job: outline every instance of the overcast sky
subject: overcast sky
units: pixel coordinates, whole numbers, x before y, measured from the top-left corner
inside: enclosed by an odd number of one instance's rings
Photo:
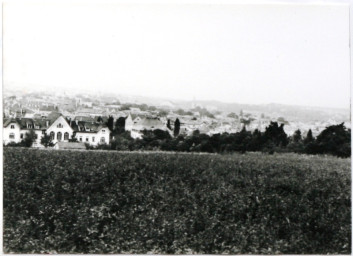
[[[83,88],[95,91],[133,94],[190,100],[194,97],[199,100],[210,99],[223,101],[255,104],[266,103],[279,103],[301,105],[335,107],[349,107],[350,94],[349,33],[349,10],[347,5],[213,5],[206,4],[196,5],[161,5],[151,4],[137,5],[115,4],[71,4],[67,3],[25,4],[6,3],[3,7],[3,55],[4,89],[13,86],[53,88]]]

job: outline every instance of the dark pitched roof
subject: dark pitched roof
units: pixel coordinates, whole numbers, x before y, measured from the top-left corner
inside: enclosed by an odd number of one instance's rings
[[[44,128],[46,128],[46,120],[40,119],[33,119],[34,125],[37,126]]]
[[[47,119],[51,121],[51,123],[55,121],[58,117],[62,115],[61,113],[54,111],[52,111],[52,112],[48,114]]]
[[[77,121],[72,121],[69,123],[71,123],[70,125],[73,130],[77,132],[90,132],[94,133],[99,131],[99,130],[103,128],[107,128],[107,125],[105,124],[93,122]]]
[[[19,124],[20,123],[16,121],[18,120],[11,118],[7,118],[9,119],[4,119],[3,122],[4,123],[3,126],[4,127],[6,128],[9,124],[14,122]]]
[[[46,122],[49,121],[49,125],[51,124],[50,120],[45,119],[33,118],[13,118],[11,119],[4,119],[4,125],[2,126],[6,127],[11,123],[17,123],[20,127],[22,129],[47,129]],[[31,128],[28,128],[28,125],[31,125]]]
[[[74,120],[81,121],[92,122],[96,121],[95,118],[87,116],[75,116]]]
[[[135,125],[136,127],[140,128],[140,130],[144,129],[151,130],[157,129],[166,130],[167,128],[165,124],[158,119],[156,118],[145,118],[140,121],[140,122]]]
[[[33,119],[29,118],[23,118],[19,119],[19,121],[21,129],[26,129],[28,128],[28,124],[29,125],[33,126],[31,127],[34,128],[34,123]]]

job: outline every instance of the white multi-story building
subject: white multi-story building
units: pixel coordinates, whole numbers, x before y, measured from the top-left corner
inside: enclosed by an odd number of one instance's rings
[[[108,127],[102,125],[97,128],[97,129],[86,131],[80,131],[76,132],[76,137],[80,143],[81,142],[88,143],[93,146],[97,146],[99,144],[108,144],[110,140],[110,131],[108,128]]]
[[[67,142],[75,137],[79,142],[86,142],[91,145],[96,146],[99,144],[110,144],[110,130],[105,124],[99,123],[80,121],[72,121],[68,120],[61,115],[53,119],[40,119],[20,118],[4,120],[3,131],[3,143],[6,145],[12,142],[17,143],[21,142],[25,137],[27,133],[34,132],[35,136],[35,140],[32,147],[43,147],[40,142],[45,133],[51,137],[51,141],[55,144],[62,141]]]

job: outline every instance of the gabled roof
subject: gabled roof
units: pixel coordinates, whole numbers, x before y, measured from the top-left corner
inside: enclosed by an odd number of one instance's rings
[[[28,129],[28,125],[31,125],[32,128],[30,129],[43,129],[47,128],[46,126],[46,122],[47,120],[40,119],[26,118],[13,118],[11,119],[4,119],[4,125],[2,125],[6,128],[10,123],[17,123],[20,127],[22,129]],[[38,127],[39,125],[39,128],[35,128]]]
[[[95,133],[99,131],[103,128],[108,128],[106,124],[99,123],[93,122],[77,121],[71,121],[70,123],[71,128],[76,132],[84,132]]]
[[[145,118],[140,121],[140,122],[135,125],[135,127],[141,130],[145,129],[149,130],[153,130],[157,129],[166,130],[167,128],[165,124],[158,119],[156,118]]]
[[[51,123],[55,121],[56,119],[62,115],[61,113],[54,111],[52,111],[49,115],[48,113],[47,119],[51,121]]]
[[[140,114],[134,114],[130,113],[132,120],[135,120],[137,118],[143,119],[145,116]]]
[[[3,122],[4,122],[3,127],[5,128],[11,123],[16,123],[20,125],[19,121],[18,123],[16,119],[10,118],[8,119],[4,119]]]

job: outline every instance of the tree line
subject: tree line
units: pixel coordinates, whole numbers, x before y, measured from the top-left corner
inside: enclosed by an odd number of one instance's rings
[[[111,145],[101,145],[96,148],[101,149],[124,150],[159,150],[168,151],[191,152],[225,153],[238,152],[262,152],[272,154],[276,152],[291,152],[305,154],[328,154],[340,157],[351,157],[351,130],[346,128],[343,123],[330,126],[325,129],[315,138],[310,129],[304,137],[299,129],[291,136],[287,135],[284,130],[284,125],[277,122],[271,122],[266,128],[264,132],[261,132],[257,129],[252,132],[248,131],[244,127],[240,132],[209,135],[201,133],[197,130],[190,136],[179,135],[180,123],[177,118],[172,137],[168,131],[158,130],[143,130],[143,135],[141,139],[135,139],[131,138],[130,133],[123,130],[115,131],[115,135],[110,144]]]
[[[271,154],[278,152],[291,152],[305,154],[327,154],[342,157],[351,157],[351,130],[346,128],[343,123],[336,125],[332,125],[326,128],[315,138],[310,129],[304,137],[299,129],[291,136],[287,135],[284,130],[284,125],[277,122],[270,122],[263,133],[257,129],[252,132],[247,131],[245,127],[239,132],[235,133],[226,133],[210,135],[200,133],[197,129],[190,136],[180,135],[180,121],[176,118],[173,131],[169,122],[167,126],[170,132],[157,129],[155,130],[143,130],[141,139],[134,139],[130,136],[130,132],[125,131],[125,118],[118,118],[115,123],[113,118],[109,116],[107,124],[111,132],[112,138],[109,144],[103,144],[95,147],[86,144],[87,149],[128,150],[128,151],[143,150],[160,150],[165,151],[188,152],[227,153],[238,152],[242,153],[249,152],[261,152]],[[34,133],[33,131],[26,134],[23,140],[19,143],[11,143],[6,146],[15,146],[28,147],[32,146],[34,139]],[[46,135],[41,138],[41,144],[47,147],[53,146],[50,136]],[[73,137],[69,141],[74,142],[78,140]]]

